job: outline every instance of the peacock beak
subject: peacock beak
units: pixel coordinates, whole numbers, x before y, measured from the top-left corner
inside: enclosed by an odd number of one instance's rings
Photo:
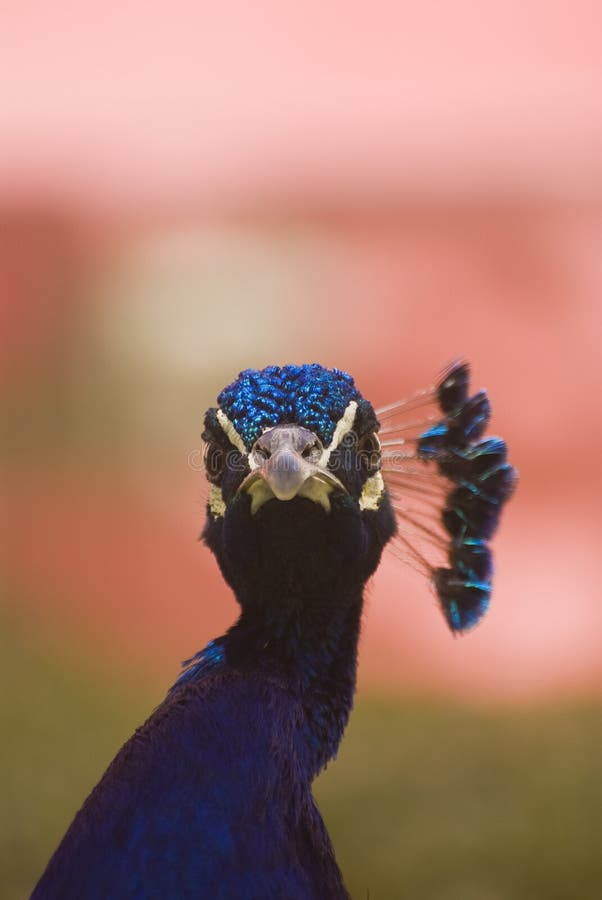
[[[336,488],[346,490],[339,479],[328,469],[323,460],[324,449],[318,437],[311,430],[295,425],[279,425],[265,432],[255,443],[249,455],[250,473],[238,489],[251,495],[251,510],[253,514],[268,500],[275,499],[286,501],[298,496],[304,497],[321,505],[326,511],[330,511],[330,493]]]

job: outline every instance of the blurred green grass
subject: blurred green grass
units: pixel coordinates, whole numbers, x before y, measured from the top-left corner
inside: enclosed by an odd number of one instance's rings
[[[442,702],[360,697],[337,760],[318,781],[316,792],[352,896],[358,900],[539,900],[593,900],[602,896],[602,720],[599,708],[573,705],[515,711],[462,708]],[[5,900],[27,897],[72,816],[123,741],[161,699],[161,692],[144,684],[70,662],[30,638],[24,626],[3,614],[0,618],[0,684],[3,727],[0,745],[0,896]]]

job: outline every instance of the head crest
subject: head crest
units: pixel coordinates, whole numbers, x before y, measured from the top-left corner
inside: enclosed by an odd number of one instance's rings
[[[219,405],[249,449],[265,429],[284,423],[298,423],[315,432],[326,445],[331,439],[336,425],[352,400],[360,401],[361,397],[351,376],[339,369],[327,369],[316,363],[297,366],[270,366],[262,370],[247,369],[240,373],[237,379],[222,391],[218,398]]]

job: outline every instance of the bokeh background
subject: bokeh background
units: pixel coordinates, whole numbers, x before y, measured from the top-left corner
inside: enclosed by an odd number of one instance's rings
[[[601,502],[602,74],[599,5],[584,3],[170,3],[9,3],[0,12],[0,259],[2,471],[0,650],[0,897],[26,897],[73,815],[120,745],[161,699],[180,663],[233,621],[237,609],[208,552],[197,541],[203,518],[199,439],[202,412],[241,368],[313,360],[347,369],[377,406],[427,385],[445,363],[461,354],[472,362],[475,387],[488,386],[494,405],[493,431],[505,435],[522,478],[495,541],[497,572],[491,613],[473,634],[453,641],[425,583],[390,556],[370,586],[363,632],[356,711],[337,760],[318,781],[317,793],[353,898],[431,900],[588,900],[602,896],[602,703]]]

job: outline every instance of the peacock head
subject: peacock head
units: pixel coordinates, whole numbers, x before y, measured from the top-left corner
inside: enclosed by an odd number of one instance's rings
[[[375,410],[361,395],[349,374],[315,364],[246,370],[217,397],[219,406],[206,412],[204,433],[206,474],[210,484],[204,539],[216,556],[223,573],[241,604],[295,602],[301,597],[355,595],[376,568],[385,544],[429,578],[448,625],[454,633],[466,631],[478,622],[489,606],[493,571],[490,541],[516,482],[516,471],[507,461],[507,444],[499,437],[483,437],[491,412],[486,391],[469,394],[469,366],[461,361],[449,366],[434,385],[405,400]]]
[[[379,425],[372,405],[362,397],[348,373],[314,364],[246,370],[218,396],[218,407],[207,410],[204,433],[206,474],[210,483],[204,539],[216,556],[223,573],[241,603],[273,591],[282,596],[330,591],[334,583],[347,588],[363,584],[377,566],[383,548],[395,531],[395,518],[381,474],[381,450],[377,434]]]

